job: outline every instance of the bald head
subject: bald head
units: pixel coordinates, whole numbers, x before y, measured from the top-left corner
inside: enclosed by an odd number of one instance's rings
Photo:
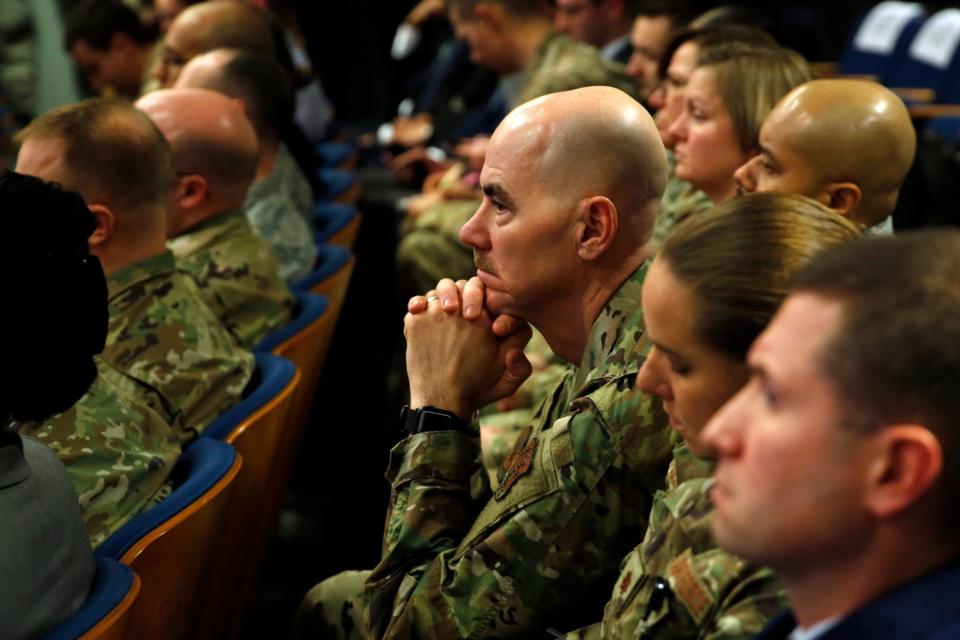
[[[525,156],[524,166],[552,191],[572,200],[598,195],[608,197],[617,208],[623,228],[631,237],[629,242],[643,244],[649,236],[666,180],[667,173],[664,148],[651,116],[637,101],[618,89],[598,86],[551,94],[524,104],[510,113],[496,130],[491,140],[490,152],[496,153],[500,150]]]
[[[210,0],[190,6],[180,13],[172,23],[164,39],[164,54],[155,74],[166,87],[172,87],[184,64],[197,55],[219,48],[232,48],[258,51],[270,55],[275,55],[275,47],[269,23],[263,13],[248,3],[231,0]]]
[[[147,114],[168,140],[173,150],[174,164],[179,176],[192,175],[202,177],[207,192],[204,204],[211,215],[241,206],[256,169],[258,146],[253,128],[236,102],[219,93],[204,89],[170,89],[153,92],[137,101],[136,106]]]
[[[768,179],[759,173],[761,166],[745,167],[738,172],[738,179],[745,188],[758,191],[788,190],[816,198],[858,222],[871,227],[887,218],[894,210],[899,190],[913,162],[916,144],[915,132],[908,112],[901,99],[885,87],[870,81],[838,79],[809,81],[788,93],[775,107],[764,122],[760,136],[763,153],[757,162],[770,162],[775,171],[774,178]]]

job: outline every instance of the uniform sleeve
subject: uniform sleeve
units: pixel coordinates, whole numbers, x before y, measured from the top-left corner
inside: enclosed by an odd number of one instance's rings
[[[389,477],[394,487],[386,528],[383,559],[365,585],[365,609],[372,637],[393,638],[526,637],[547,627],[570,628],[598,617],[621,558],[643,535],[653,489],[624,466],[621,447],[626,435],[612,430],[588,400],[580,399],[575,415],[563,417],[546,430],[526,432],[517,443],[497,492],[478,514],[468,498],[469,475],[475,468],[476,453],[464,435],[444,432],[414,436],[394,450]],[[660,433],[651,433],[649,439],[630,439],[651,446],[651,465],[663,460],[658,476],[663,477],[669,452]]]
[[[752,638],[762,630],[768,623],[788,606],[785,593],[781,585],[770,569],[751,565],[740,577],[735,586],[722,601],[714,617],[714,623],[704,636],[705,640],[729,640],[737,638]]]

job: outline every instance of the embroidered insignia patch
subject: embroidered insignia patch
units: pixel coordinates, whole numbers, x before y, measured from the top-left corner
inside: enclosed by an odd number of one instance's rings
[[[710,593],[702,583],[693,564],[692,552],[689,549],[669,563],[667,570],[671,577],[674,584],[674,590],[680,600],[685,606],[697,623],[701,621],[711,608],[713,598]]]
[[[506,464],[507,470],[501,481],[499,486],[495,494],[495,499],[498,501],[504,498],[518,479],[522,476],[529,472],[533,465],[533,462],[538,444],[538,437],[533,437],[528,439],[522,448],[518,447],[511,453]]]

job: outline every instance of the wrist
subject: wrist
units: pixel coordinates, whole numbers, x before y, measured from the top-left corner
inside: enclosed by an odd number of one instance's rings
[[[411,391],[409,408],[414,409],[420,409],[426,407],[431,407],[442,410],[448,411],[462,419],[468,422],[473,411],[472,407],[468,403],[456,398],[446,396],[427,394],[419,394]]]

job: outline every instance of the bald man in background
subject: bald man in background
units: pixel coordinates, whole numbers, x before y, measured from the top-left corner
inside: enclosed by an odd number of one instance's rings
[[[195,56],[217,48],[229,48],[248,49],[275,55],[275,45],[268,21],[263,13],[248,3],[231,0],[209,0],[188,7],[180,12],[171,23],[164,37],[162,52],[158,63],[154,68],[154,76],[166,88],[172,88],[184,65]]]
[[[185,66],[176,83],[177,88],[206,88],[243,101],[244,109],[257,135],[259,152],[255,177],[244,204],[244,210],[255,232],[269,243],[278,261],[281,276],[292,285],[310,273],[316,261],[317,249],[308,223],[312,201],[310,187],[281,141],[282,132],[292,124],[294,99],[291,80],[281,65],[268,55],[256,52],[233,49],[218,49],[195,57]],[[304,189],[307,194],[304,202],[301,197]]]
[[[899,191],[914,160],[916,145],[916,134],[909,114],[901,99],[887,88],[870,80],[826,79],[808,82],[787,94],[767,116],[759,134],[760,153],[737,170],[735,178],[745,192],[777,191],[808,196],[863,225],[869,234],[890,235],[893,229],[891,215],[895,208]]]
[[[666,179],[665,154],[651,116],[632,97],[612,87],[592,87],[545,96],[515,109],[494,132],[480,180],[485,199],[460,234],[473,249],[479,277],[471,286],[485,289],[486,311],[469,304],[461,315],[453,281],[441,283],[448,306],[432,295],[416,300],[422,311],[405,319],[411,402],[402,412],[401,425],[410,435],[393,450],[387,475],[393,489],[380,564],[373,572],[344,573],[316,586],[305,598],[297,628],[300,637],[542,637],[548,626],[571,627],[603,610],[604,587],[614,580],[620,559],[643,536],[654,492],[661,488],[673,439],[658,403],[633,385],[647,351],[640,304],[653,224]],[[469,418],[476,409],[511,393],[530,371],[521,349],[529,334],[525,324],[513,331],[504,318],[494,325],[488,312],[523,318],[539,329],[556,353],[575,366],[553,392],[506,462],[497,492],[471,492],[471,478],[479,473],[477,433]],[[364,581],[362,598],[336,602],[335,591],[344,594]]]
[[[176,178],[167,228],[168,246],[173,252],[179,266],[194,276],[208,304],[242,345],[250,348],[270,332],[289,321],[293,306],[292,295],[280,276],[276,260],[267,244],[253,232],[242,208],[256,171],[258,152],[256,133],[238,104],[220,93],[203,89],[172,89],[153,92],[135,104],[150,117],[172,146]]]

